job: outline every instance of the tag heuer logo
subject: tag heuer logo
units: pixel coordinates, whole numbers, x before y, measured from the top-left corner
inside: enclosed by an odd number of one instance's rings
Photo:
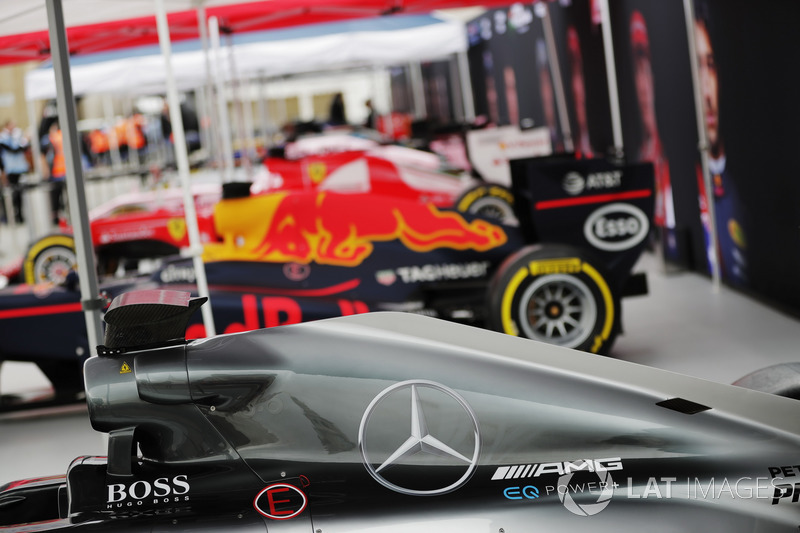
[[[395,283],[397,277],[393,270],[383,270],[376,272],[376,279],[381,285],[389,286]]]

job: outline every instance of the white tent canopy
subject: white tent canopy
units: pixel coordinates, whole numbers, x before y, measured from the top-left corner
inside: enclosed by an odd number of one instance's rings
[[[386,17],[312,26],[299,29],[258,32],[234,36],[233,52],[237,75],[241,78],[278,76],[365,66],[388,66],[423,60],[432,60],[465,51],[468,46],[463,22],[446,20],[426,15]],[[138,94],[157,94],[166,91],[164,61],[156,46],[73,59],[71,67],[73,92],[77,95],[92,93]],[[205,58],[200,43],[194,42],[176,44],[173,54],[173,70],[179,88],[185,90],[205,84]],[[55,77],[52,67],[43,67],[27,73],[25,83],[26,100],[54,99],[56,92]],[[229,78],[230,70],[222,74]]]

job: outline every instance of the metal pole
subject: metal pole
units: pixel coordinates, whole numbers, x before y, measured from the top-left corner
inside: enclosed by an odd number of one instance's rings
[[[51,54],[55,75],[59,124],[63,133],[63,145],[66,167],[66,186],[69,202],[70,217],[72,222],[80,280],[81,302],[87,329],[87,338],[91,357],[96,355],[96,348],[99,344],[103,328],[101,313],[104,303],[99,294],[85,193],[77,128],[77,115],[72,90],[69,61],[69,54],[61,0],[46,0]]]
[[[414,112],[415,118],[424,118],[427,114],[427,108],[424,90],[422,70],[420,63],[416,62],[409,65],[410,67],[410,76],[412,87],[412,92]]]
[[[164,4],[164,0],[155,0],[156,6],[156,20],[160,47],[165,60],[167,95],[173,134],[174,149],[178,172],[182,184],[184,200],[184,208],[190,244],[190,253],[193,259],[198,295],[202,297],[208,297],[209,293],[205,270],[201,255],[203,250],[200,238],[195,204],[191,190],[189,162],[177,88],[172,68],[171,43],[167,18]],[[201,310],[206,331],[206,336],[216,336],[211,301],[208,305],[201,306]]]
[[[257,117],[258,115],[264,142],[264,150],[268,149],[271,145],[269,138],[269,119],[267,111],[268,107],[267,83],[267,79],[262,72],[257,79],[258,102],[257,105]]]
[[[207,153],[209,158],[213,159],[210,147],[212,143],[209,135],[207,107],[207,87],[203,86],[194,88],[193,92],[198,115],[199,135],[199,140],[201,148]]]
[[[453,115],[451,118],[458,123],[464,123],[464,113],[465,105],[463,99],[463,91],[460,83],[455,82],[459,77],[458,57],[457,54],[452,54],[448,59],[450,97],[452,98]]]
[[[459,76],[461,85],[464,119],[468,123],[472,123],[475,119],[474,96],[472,90],[468,58],[466,52],[459,52],[457,55]]]
[[[372,111],[374,119],[368,126],[377,129],[377,122],[378,112],[377,112],[379,97],[379,88],[378,71],[380,67],[377,65],[373,65],[370,72],[370,97],[372,104]]]
[[[116,171],[120,171],[122,164],[121,154],[119,149],[119,145],[121,140],[117,138],[115,123],[115,116],[113,108],[112,96],[110,93],[106,93],[103,98],[103,105],[105,121],[109,128],[110,153],[112,164],[112,168]]]
[[[549,14],[549,3],[545,2],[539,2],[535,7],[536,13],[543,21],[543,26],[548,54],[548,61],[555,92],[556,103],[558,110],[560,124],[564,139],[564,147],[566,152],[570,152],[574,151],[574,147],[566,102],[563,80],[561,73],[552,25],[552,21]]]
[[[229,34],[227,38],[229,69],[230,69],[232,98],[234,107],[234,121],[239,141],[240,165],[244,167],[246,176],[248,181],[252,181],[252,169],[250,147],[254,145],[252,141],[252,120],[248,126],[247,118],[252,118],[252,107],[245,115],[244,108],[244,104],[241,94],[241,89],[239,77],[236,69],[235,50],[232,37]]]
[[[242,153],[247,156],[244,162],[248,181],[252,180],[253,174],[253,162],[256,159],[255,154],[256,143],[255,134],[255,128],[253,120],[253,102],[249,99],[246,100],[241,97],[241,89],[240,92],[240,105],[242,106],[243,122],[246,146]],[[246,104],[247,110],[243,109]]]
[[[204,58],[205,77],[203,111],[209,120],[209,132],[203,126],[201,130],[206,131],[207,142],[205,146],[209,151],[211,159],[219,165],[223,164],[220,157],[219,139],[220,135],[219,130],[219,121],[214,108],[214,91],[212,77],[211,54],[209,47],[209,41],[205,7],[201,5],[197,10],[198,24],[199,32]]]
[[[284,78],[282,83],[280,84],[278,93],[281,95],[278,101],[278,109],[280,113],[281,120],[278,126],[281,127],[288,122],[289,118],[288,111],[288,106],[287,99],[285,95],[286,83],[286,79]]]
[[[712,254],[708,257],[711,261],[712,291],[719,292],[721,279],[718,253],[718,233],[709,162],[709,144],[704,119],[702,96],[697,58],[697,49],[695,35],[695,15],[694,4],[692,0],[684,0],[684,5],[694,96],[695,110],[702,170],[709,216],[709,238]]]
[[[33,198],[34,194],[38,194],[43,188],[38,186],[36,189],[31,188],[23,191],[23,206],[27,220],[26,224],[27,226],[29,240],[33,241],[37,235],[45,234],[47,226],[46,222],[38,223],[43,219],[49,219],[39,210],[34,210],[32,207],[34,204]],[[36,183],[41,183],[43,179],[40,139],[38,133],[38,123],[34,101],[28,101],[28,113],[30,125],[30,143],[32,151],[33,167],[34,175]]]
[[[133,172],[139,172],[141,164],[139,157],[139,149],[131,146],[131,142],[136,136],[134,117],[134,112],[132,98],[129,96],[123,100],[124,114],[123,112],[126,126],[126,134],[128,143],[128,157],[129,165],[133,167]]]
[[[600,5],[602,21],[602,29],[604,50],[610,106],[613,139],[614,145],[612,149],[612,157],[619,159],[624,158],[624,151],[621,122],[621,118],[613,42],[611,28],[608,0],[601,0]]]
[[[215,69],[214,76],[216,85],[218,113],[220,128],[222,155],[223,182],[232,181],[234,165],[231,138],[230,122],[228,116],[227,104],[224,89],[224,84],[222,62],[222,56],[220,48],[220,44],[219,23],[217,17],[210,17],[208,21],[211,47],[215,60],[213,64]]]

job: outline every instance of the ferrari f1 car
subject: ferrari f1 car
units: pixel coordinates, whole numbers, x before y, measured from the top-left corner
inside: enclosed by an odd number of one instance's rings
[[[672,532],[677,531],[792,532],[800,525],[799,484],[800,427],[797,400],[715,383],[440,320],[404,313],[371,313],[185,342],[180,333],[191,313],[203,302],[186,293],[149,291],[124,294],[109,307],[104,345],[85,364],[87,404],[93,429],[108,434],[108,456],[78,456],[60,476],[11,482],[0,488],[0,531],[164,531],[497,533],[523,531]]]
[[[354,191],[287,190],[251,196],[249,184],[228,184],[212,215],[218,240],[204,245],[204,261],[216,331],[227,333],[372,311],[407,311],[490,328],[510,334],[597,353],[607,353],[621,329],[620,298],[646,291],[643,276],[630,273],[647,243],[653,204],[651,166],[559,158],[516,161],[514,196],[518,225],[504,225],[478,215],[464,214],[411,198]],[[36,362],[58,389],[70,394],[84,391],[76,365],[90,354],[74,275],[64,286],[18,285],[0,291],[0,359]],[[165,288],[194,292],[195,273],[190,259],[169,260],[152,274],[107,281],[101,288],[109,298],[131,290]],[[495,196],[494,186],[488,185],[468,200],[474,203]],[[206,336],[202,323],[191,323],[188,334],[191,339]]]

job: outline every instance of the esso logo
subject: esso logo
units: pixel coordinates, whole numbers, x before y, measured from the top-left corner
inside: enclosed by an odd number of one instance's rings
[[[584,234],[587,240],[596,248],[608,251],[619,251],[629,249],[640,243],[645,238],[649,231],[649,222],[644,212],[631,204],[615,203],[600,207],[589,216],[584,225]]]

